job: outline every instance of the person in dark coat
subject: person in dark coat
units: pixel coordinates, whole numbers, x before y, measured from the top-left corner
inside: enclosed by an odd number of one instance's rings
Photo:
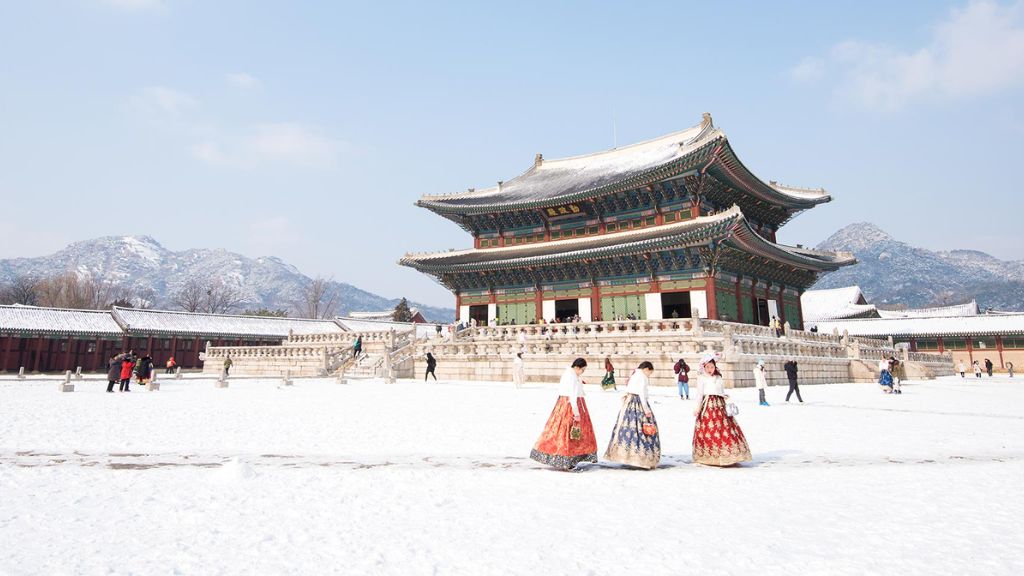
[[[786,397],[786,402],[788,402],[792,394],[795,392],[799,402],[803,403],[803,401],[798,386],[797,378],[798,370],[796,361],[791,359],[784,364],[784,368],[787,374],[789,385],[789,390]]]
[[[151,357],[147,353],[136,363],[135,370],[136,377],[140,385],[147,384],[152,377],[154,369],[154,363]]]
[[[986,371],[989,377],[993,377],[993,369],[994,365],[990,359],[986,358],[984,361]]]
[[[124,392],[130,391],[129,386],[134,366],[133,358],[130,352],[128,354],[124,355],[121,362],[120,381],[119,391]]]
[[[680,358],[672,369],[677,376],[677,386],[680,398],[688,400],[689,398],[689,379],[688,374],[690,368],[684,359]]]
[[[112,355],[108,362],[108,386],[105,392],[114,393],[113,386],[121,381],[122,356],[121,355]]]
[[[425,376],[424,381],[427,381],[428,376],[433,376],[436,382],[437,380],[435,370],[437,361],[429,351],[426,355],[426,360],[427,364]]]

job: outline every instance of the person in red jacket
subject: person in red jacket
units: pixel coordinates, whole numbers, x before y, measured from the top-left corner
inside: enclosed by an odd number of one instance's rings
[[[129,385],[135,363],[133,354],[129,352],[122,361],[120,377],[121,377],[119,391],[124,392],[129,391]]]

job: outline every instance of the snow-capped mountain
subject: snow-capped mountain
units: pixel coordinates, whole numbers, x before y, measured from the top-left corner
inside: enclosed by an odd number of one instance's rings
[[[862,222],[846,226],[817,246],[824,250],[846,250],[855,253],[859,263],[824,276],[813,288],[818,289],[860,285],[869,302],[877,304],[902,304],[911,307],[961,303],[975,298],[982,309],[1024,311],[1024,261],[1002,261],[982,252],[970,250],[934,251],[911,246],[894,238],[873,224]]]
[[[45,278],[58,276],[74,270],[81,278],[86,276],[131,287],[137,290],[151,289],[154,294],[154,307],[174,309],[169,299],[192,279],[202,282],[216,279],[239,290],[244,300],[240,308],[256,309],[260,308],[294,310],[303,290],[312,280],[294,267],[274,257],[250,258],[221,249],[191,249],[178,252],[169,251],[149,236],[110,236],[74,243],[54,254],[42,257],[0,260],[0,285],[8,283],[18,276]],[[384,298],[342,282],[333,282],[331,288],[338,293],[337,314],[342,315],[352,311],[374,311],[392,309],[399,301]],[[455,310],[427,306],[409,301],[411,305],[419,308],[427,319],[437,321],[452,321]]]

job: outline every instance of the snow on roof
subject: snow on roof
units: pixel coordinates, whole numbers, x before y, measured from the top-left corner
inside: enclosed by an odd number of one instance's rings
[[[831,333],[835,328],[840,333],[847,331],[850,335],[882,337],[887,336],[958,336],[1008,334],[1024,334],[1024,313],[1010,314],[937,317],[856,319],[821,321],[815,323],[820,333]]]
[[[391,320],[394,314],[394,310],[387,310],[385,311],[369,311],[349,312],[347,318],[362,319],[385,320]],[[409,310],[411,315],[414,316],[420,312],[418,308],[412,306]]]
[[[436,328],[437,324],[405,322],[401,322],[345,317],[336,317],[335,321],[347,331],[356,332],[369,332],[387,330],[393,329],[397,332],[406,332],[415,327],[417,338],[429,337],[436,334]]]
[[[925,317],[943,317],[974,316],[979,314],[979,308],[975,299],[969,302],[956,305],[937,307],[902,310],[879,310],[878,313],[883,318],[902,318]]]
[[[877,311],[874,305],[864,303],[864,297],[859,285],[832,289],[805,291],[801,297],[801,305],[805,323],[826,320],[875,316]]]
[[[55,334],[123,335],[123,331],[107,310],[82,310],[13,305],[0,306],[0,332],[10,333],[15,332],[29,332]]]
[[[332,320],[325,320],[275,317],[192,313],[180,311],[144,310],[114,307],[113,312],[115,318],[120,325],[134,332],[149,333],[166,333],[196,335],[247,336],[261,336],[286,337],[291,330],[296,334],[338,333],[345,331]]]

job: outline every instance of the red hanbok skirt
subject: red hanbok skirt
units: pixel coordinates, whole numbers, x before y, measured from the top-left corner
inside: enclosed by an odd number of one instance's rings
[[[700,464],[719,466],[728,466],[752,459],[749,447],[743,433],[735,419],[726,414],[724,397],[715,395],[705,396],[704,407],[695,424],[693,440],[693,461]]]
[[[567,396],[559,396],[542,433],[530,453],[530,458],[538,462],[557,468],[567,470],[571,469],[581,462],[597,462],[597,446],[596,439],[585,401],[583,397],[577,398],[577,406],[580,416],[579,424],[582,434],[579,440],[570,439],[570,432],[573,422],[573,413]]]

